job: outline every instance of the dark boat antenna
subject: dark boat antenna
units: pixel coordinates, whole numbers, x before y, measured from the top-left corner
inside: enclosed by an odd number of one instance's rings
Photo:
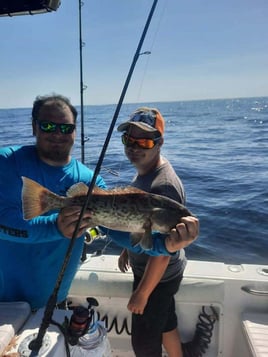
[[[111,123],[99,158],[95,168],[92,180],[89,186],[85,202],[81,210],[80,215],[68,247],[64,261],[59,274],[53,291],[49,299],[45,309],[43,319],[36,338],[30,342],[29,347],[31,351],[30,357],[38,356],[38,353],[42,345],[43,339],[47,329],[52,320],[54,309],[56,305],[58,292],[66,269],[68,265],[79,228],[85,211],[91,198],[93,189],[98,175],[100,171],[103,160],[115,125],[128,87],[137,61],[140,55],[145,53],[141,53],[141,49],[148,29],[155,9],[157,4],[158,0],[154,0],[154,1],[149,14],[142,34],[134,56],[124,85]]]

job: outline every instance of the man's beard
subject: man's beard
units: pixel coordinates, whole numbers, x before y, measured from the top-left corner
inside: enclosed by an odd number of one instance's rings
[[[53,162],[58,163],[64,163],[68,162],[70,153],[70,150],[66,148],[67,149],[60,149],[62,150],[56,149],[52,150],[54,151],[48,150],[39,150],[39,152],[43,159],[46,159]]]

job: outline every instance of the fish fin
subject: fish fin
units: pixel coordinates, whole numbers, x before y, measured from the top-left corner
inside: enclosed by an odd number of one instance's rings
[[[152,236],[152,231],[151,226],[152,228],[152,223],[150,219],[146,219],[143,225],[144,230],[145,230],[141,240],[140,242],[140,246],[145,250],[147,250],[152,249],[153,245]]]
[[[124,187],[120,187],[114,189],[118,191],[116,192],[129,193],[135,193],[140,194],[144,193],[142,194],[148,193],[138,188],[131,186],[126,186]]]
[[[120,187],[116,187],[112,189],[106,190],[99,187],[95,186],[93,192],[94,194],[103,195],[110,195],[129,194],[145,194],[146,192],[135,187],[131,186]]]
[[[104,189],[97,186],[94,186],[93,190],[93,194],[99,194],[97,195],[105,194],[103,195],[108,194],[106,193],[110,191]]]
[[[152,249],[153,245],[152,236],[151,225],[151,221],[152,220],[148,219],[144,222],[143,226],[144,230],[144,233],[132,233],[130,234],[131,244],[134,247],[138,245],[139,244],[143,250],[148,250]]]
[[[82,181],[71,186],[67,191],[66,195],[67,197],[71,197],[87,195],[88,190],[88,186],[84,183]]]
[[[143,236],[144,233],[130,233],[130,240],[132,247],[136,247],[140,242],[142,240]]]
[[[149,231],[144,233],[142,239],[140,241],[140,245],[144,250],[148,250],[152,249],[153,245],[152,236],[151,230],[149,233]]]
[[[23,184],[22,193],[22,203],[23,219],[28,220],[40,215],[52,209],[59,208],[54,206],[56,205],[51,206],[49,198],[53,198],[53,200],[61,196],[56,195],[49,190],[33,180],[26,177],[22,177]]]
[[[67,194],[68,197],[82,196],[87,195],[89,187],[84,183],[82,182],[80,182],[73,185],[68,189]],[[100,194],[106,195],[110,193],[110,190],[106,190],[101,188],[95,185],[92,191],[93,194],[97,194],[102,195]]]

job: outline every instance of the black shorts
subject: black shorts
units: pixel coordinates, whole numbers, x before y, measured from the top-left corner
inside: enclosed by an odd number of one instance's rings
[[[162,355],[162,333],[170,331],[177,327],[177,317],[175,309],[175,303],[174,296],[178,290],[182,279],[182,275],[170,281],[163,283],[159,283],[151,294],[146,305],[143,315],[132,314],[132,346],[137,357],[157,357]],[[141,278],[134,276],[133,290],[135,290],[139,283]]]

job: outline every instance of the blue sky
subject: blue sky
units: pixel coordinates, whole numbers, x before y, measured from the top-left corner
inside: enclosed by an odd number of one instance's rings
[[[159,0],[157,7],[141,51],[151,51],[151,55],[140,56],[127,92],[124,102],[176,101],[197,99],[268,96],[268,0]],[[78,29],[78,0],[62,0],[62,4],[56,12],[31,16],[21,16],[0,18],[1,63],[0,108],[30,107],[36,95],[56,92],[68,96],[74,104],[80,104],[79,50]],[[153,0],[84,0],[82,11],[84,49],[83,50],[84,84],[88,86],[84,93],[84,104],[106,104],[117,103]]]

